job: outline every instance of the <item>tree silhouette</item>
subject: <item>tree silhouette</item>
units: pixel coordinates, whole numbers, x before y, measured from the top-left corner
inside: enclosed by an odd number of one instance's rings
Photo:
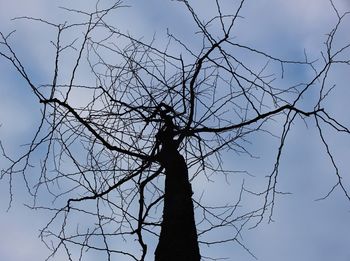
[[[336,86],[327,79],[333,65],[348,66],[350,62],[346,57],[350,44],[334,47],[334,42],[342,22],[348,13],[341,14],[330,1],[337,23],[327,36],[321,60],[310,61],[305,53],[304,61],[282,59],[239,42],[233,32],[238,25],[246,0],[239,1],[234,13],[226,13],[218,0],[215,1],[216,15],[203,21],[187,0],[178,0],[186,8],[198,31],[193,37],[200,40],[201,46],[189,44],[168,32],[168,42],[161,48],[155,38],[149,42],[134,37],[109,22],[109,17],[119,12],[124,4],[119,1],[106,9],[97,4],[93,12],[69,9],[65,10],[82,18],[84,22],[59,24],[29,16],[16,18],[42,23],[56,31],[56,38],[52,43],[55,49],[54,65],[51,82],[39,85],[34,83],[10,42],[12,34],[1,33],[0,56],[14,67],[30,88],[42,106],[41,121],[24,155],[14,159],[7,155],[2,145],[3,155],[10,161],[10,166],[2,171],[1,178],[9,177],[11,199],[12,195],[12,176],[22,173],[29,193],[35,199],[31,208],[47,210],[52,216],[39,235],[52,251],[51,258],[59,251],[65,251],[69,260],[82,260],[86,251],[104,252],[109,260],[119,256],[132,260],[142,260],[154,254],[148,250],[149,243],[156,239],[155,260],[195,260],[206,259],[200,252],[200,245],[213,245],[230,242],[237,243],[253,255],[240,240],[240,232],[247,227],[256,227],[265,219],[272,220],[276,196],[283,193],[278,190],[277,181],[281,157],[291,126],[301,119],[317,128],[322,143],[333,167],[337,180],[324,198],[328,197],[336,188],[342,190],[346,198],[350,200],[349,194],[324,133],[328,128],[340,133],[350,134],[350,130],[327,111],[327,97]],[[226,153],[251,154],[245,145],[252,136],[274,135],[270,128],[275,121],[282,127],[274,165],[268,176],[264,191],[252,191],[242,183],[238,198],[228,205],[210,206],[202,202],[200,195],[193,195],[191,182],[204,175],[210,183],[212,173],[226,176],[236,172],[225,168],[223,163]],[[314,73],[307,81],[295,84],[283,83],[290,66]],[[35,155],[41,155],[40,170],[33,187],[27,174]],[[255,208],[241,212],[240,205],[244,194],[257,198],[261,204]],[[44,191],[54,197],[57,204],[41,206],[35,203]],[[312,91],[316,98],[307,107],[302,104],[303,98]],[[263,66],[257,68],[236,53],[252,57]],[[212,234],[223,229],[229,230],[228,237],[213,238]],[[91,79],[82,79],[83,70],[89,70]],[[68,35],[73,32],[79,36],[71,41]],[[68,75],[65,67],[71,68]]]

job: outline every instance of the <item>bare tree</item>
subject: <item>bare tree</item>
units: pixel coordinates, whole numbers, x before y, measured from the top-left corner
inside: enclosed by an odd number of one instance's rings
[[[55,57],[48,61],[48,66],[53,63],[51,83],[35,84],[11,44],[12,34],[1,33],[0,57],[14,67],[30,88],[42,107],[41,121],[23,156],[11,159],[2,145],[3,155],[9,160],[10,166],[2,170],[1,179],[8,178],[12,197],[12,176],[22,174],[33,201],[32,209],[46,209],[52,216],[39,235],[52,251],[51,259],[58,251],[65,251],[69,260],[83,260],[86,251],[105,252],[107,261],[121,255],[132,260],[143,260],[151,254],[148,250],[149,243],[159,238],[154,260],[204,260],[200,253],[200,244],[213,245],[231,242],[238,244],[253,255],[240,240],[240,233],[246,227],[255,227],[265,219],[272,220],[276,196],[283,193],[278,190],[277,183],[280,161],[291,126],[300,119],[318,129],[320,139],[333,166],[337,180],[325,198],[337,189],[342,190],[346,198],[350,200],[349,194],[324,133],[328,129],[348,135],[350,130],[328,112],[326,100],[329,94],[336,86],[328,81],[328,74],[334,65],[348,66],[350,61],[345,54],[349,51],[350,43],[334,48],[333,43],[347,13],[341,14],[330,1],[337,22],[325,40],[325,49],[320,60],[311,62],[305,53],[304,61],[282,59],[250,46],[241,44],[231,34],[239,23],[246,0],[239,1],[235,13],[225,13],[219,1],[215,1],[216,15],[203,21],[187,0],[178,0],[186,8],[199,33],[194,36],[202,44],[194,46],[168,32],[168,42],[161,48],[155,39],[148,41],[136,38],[108,22],[108,17],[118,12],[124,5],[119,1],[105,9],[98,4],[93,12],[65,9],[82,18],[83,22],[58,24],[33,17],[16,18],[42,23],[56,31],[56,38],[52,42],[55,52]],[[237,199],[228,205],[209,206],[202,202],[200,195],[193,195],[191,184],[200,176],[206,176],[209,183],[212,173],[228,176],[236,171],[225,168],[223,156],[229,153],[251,155],[246,145],[253,135],[274,135],[270,129],[273,121],[282,127],[274,165],[263,191],[252,191],[242,183]],[[282,82],[289,68],[296,66],[314,74],[308,81],[290,85]],[[41,155],[40,169],[34,186],[27,176],[27,170],[35,160],[34,155]],[[254,196],[261,204],[253,209],[241,211],[240,204],[244,195]],[[36,199],[47,192],[56,199],[56,205],[38,205]],[[301,106],[301,100],[311,90],[318,96],[308,108]],[[252,57],[264,66],[257,68],[243,59],[241,54]],[[226,228],[228,237],[213,238],[211,234]],[[80,75],[85,67],[89,70],[92,78],[85,81]],[[70,42],[68,35],[75,32],[79,36]],[[62,73],[68,65],[72,68],[68,74]],[[281,68],[273,73],[270,68]]]

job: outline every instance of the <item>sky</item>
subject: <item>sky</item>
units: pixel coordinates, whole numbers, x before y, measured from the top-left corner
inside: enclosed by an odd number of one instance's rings
[[[261,261],[293,260],[306,261],[316,260],[321,261],[343,261],[350,260],[350,203],[338,189],[328,199],[321,201],[314,200],[325,195],[334,183],[335,179],[334,171],[317,136],[317,132],[312,124],[308,129],[300,120],[293,128],[287,141],[286,151],[282,159],[280,185],[285,190],[293,193],[277,199],[273,223],[264,222],[256,228],[244,232],[244,244]],[[260,49],[279,57],[297,59],[303,56],[305,48],[310,58],[319,58],[326,36],[336,21],[329,1],[325,0],[283,0],[264,0],[258,1],[248,0],[242,12],[245,18],[235,33],[240,42]],[[39,82],[50,79],[52,66],[48,65],[52,56],[49,42],[54,35],[46,27],[24,21],[10,21],[15,16],[28,16],[44,18],[57,22],[77,18],[64,12],[59,6],[88,10],[94,6],[95,1],[41,0],[0,0],[0,31],[6,33],[17,30],[12,40],[13,46],[35,80]],[[11,209],[7,211],[9,196],[6,180],[0,180],[0,260],[9,261],[32,261],[45,260],[49,253],[45,246],[38,238],[39,230],[47,223],[47,214],[28,209],[23,204],[29,202],[22,179],[18,176],[15,180],[14,199]],[[0,57],[0,139],[11,155],[15,156],[23,150],[20,145],[28,142],[33,134],[33,128],[40,118],[40,106],[28,87],[12,68]],[[151,0],[149,1],[126,1],[131,7],[119,12],[115,20],[118,26],[136,36],[150,39],[155,34],[160,40],[168,28],[173,33],[191,44],[193,33],[193,23],[188,14],[176,1]],[[337,89],[331,96],[328,103],[331,112],[346,125],[350,127],[350,119],[346,109],[350,96],[348,68],[339,67],[329,77],[337,83]],[[246,158],[226,154],[228,166],[239,169],[246,169],[255,174],[272,168],[271,160],[275,155],[269,140],[255,140],[253,149],[261,158],[253,162]],[[327,137],[330,141],[346,185],[350,191],[349,158],[350,138],[329,132]],[[238,245],[228,245],[222,248],[207,248],[203,245],[203,250],[207,255],[226,256],[231,260],[256,260]],[[218,178],[216,183],[207,188],[206,193],[208,200],[215,201],[234,194],[223,178]],[[211,14],[210,1],[205,0],[200,3],[192,1],[200,16],[205,17]],[[350,2],[346,0],[333,1],[341,13],[350,9]],[[344,29],[340,31],[337,44],[350,42],[350,35]],[[195,192],[203,190],[201,182],[193,184]],[[291,78],[298,78],[303,72],[297,70],[291,73]],[[343,28],[350,28],[350,18],[344,21]],[[58,253],[54,260],[62,261],[67,259]],[[222,0],[223,5],[228,6],[236,1]],[[248,178],[247,182],[253,184],[260,179]],[[0,164],[5,164],[3,156]]]

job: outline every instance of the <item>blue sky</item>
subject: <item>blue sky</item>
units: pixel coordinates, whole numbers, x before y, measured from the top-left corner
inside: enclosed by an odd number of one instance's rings
[[[260,260],[308,261],[312,260],[325,261],[331,260],[340,261],[350,260],[350,204],[338,189],[327,200],[315,202],[315,199],[322,197],[335,182],[334,172],[312,124],[308,128],[299,120],[291,131],[281,165],[280,187],[294,194],[278,198],[273,223],[264,222],[255,229],[245,231],[243,242],[254,254]],[[268,0],[254,1],[248,0],[243,12],[245,18],[235,32],[240,42],[255,47],[279,57],[294,59],[302,57],[305,48],[310,58],[319,58],[325,37],[336,21],[329,2],[325,0],[294,1]],[[9,21],[13,17],[25,15],[44,18],[59,22],[75,17],[65,18],[65,13],[56,7],[61,6],[88,9],[94,5],[94,1],[40,0],[0,0],[0,31],[4,32],[17,31],[12,40],[17,52],[29,70],[35,81],[40,82],[50,79],[52,65],[48,65],[53,54],[48,41],[54,36],[43,26],[23,21]],[[22,179],[18,176],[15,180],[15,197],[13,205],[9,212],[6,211],[9,198],[6,180],[0,181],[0,260],[9,261],[31,261],[44,260],[49,252],[38,238],[39,229],[46,224],[48,216],[44,213],[29,210],[22,204],[30,202],[26,194]],[[40,108],[36,99],[25,84],[4,60],[0,59],[0,138],[10,154],[14,156],[21,151],[20,145],[28,142],[33,134],[33,128],[40,118]],[[149,0],[151,1],[127,1],[132,7],[121,11],[114,19],[118,26],[136,36],[152,37],[155,32],[160,40],[166,32],[166,28],[189,43],[195,45],[192,22],[185,10],[174,1]],[[258,187],[263,184],[264,177],[271,170],[275,153],[274,146],[269,139],[260,138],[253,141],[252,150],[261,158],[255,161],[235,155],[225,155],[226,165],[236,169],[247,169],[258,177],[245,179],[248,184]],[[347,108],[350,95],[349,85],[350,79],[349,68],[339,68],[330,75],[330,80],[337,82],[337,89],[331,96],[327,105],[332,113],[346,125],[350,127],[350,120]],[[193,186],[198,193],[204,191],[208,201],[216,202],[236,196],[235,181],[240,182],[240,178],[229,180],[234,185],[228,186],[223,177],[217,177],[215,183],[208,185],[201,178]],[[345,183],[350,190],[349,156],[350,138],[327,131],[327,137],[332,145],[332,150],[343,174]],[[204,254],[215,256],[226,256],[231,260],[255,260],[239,246],[234,244],[219,248],[202,248]],[[201,16],[205,17],[211,13],[209,0],[193,3]],[[341,12],[350,9],[348,0],[333,1]],[[350,35],[343,29],[340,33],[337,44],[350,42]],[[303,71],[295,70],[290,74],[291,80],[307,77]],[[344,21],[343,28],[350,28],[350,18]],[[54,260],[62,261],[66,259],[59,253]],[[232,1],[221,1],[229,8]],[[5,164],[4,159],[0,157],[0,164]]]

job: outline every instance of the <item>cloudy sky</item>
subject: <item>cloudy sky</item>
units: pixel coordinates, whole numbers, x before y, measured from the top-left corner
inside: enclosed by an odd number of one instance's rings
[[[314,201],[325,195],[335,182],[334,171],[315,130],[312,125],[308,128],[300,122],[293,129],[287,141],[286,151],[282,160],[280,186],[293,194],[278,199],[273,223],[263,223],[254,230],[244,231],[244,243],[259,260],[278,261],[308,261],[312,260],[327,261],[350,261],[350,204],[338,189],[326,201]],[[303,57],[304,48],[311,58],[319,58],[326,35],[337,20],[328,0],[262,0],[258,1],[248,0],[242,14],[245,18],[235,33],[241,38],[241,42],[283,58],[296,59]],[[53,53],[48,40],[55,36],[46,27],[23,21],[11,21],[11,18],[23,15],[42,18],[57,22],[77,19],[57,7],[61,6],[89,10],[94,6],[95,1],[83,0],[70,1],[66,0],[10,0],[0,0],[0,31],[6,34],[15,29],[17,30],[12,39],[13,45],[34,79],[39,82],[47,80],[51,74]],[[9,261],[33,261],[44,260],[49,253],[38,238],[39,230],[47,221],[46,213],[38,213],[26,208],[23,204],[28,202],[22,178],[15,178],[14,199],[12,208],[6,213],[9,199],[6,179],[0,182],[0,260]],[[4,60],[0,58],[0,138],[10,155],[17,155],[21,150],[20,145],[29,141],[33,134],[33,128],[40,118],[39,105],[30,90]],[[136,36],[152,37],[154,33],[161,38],[168,28],[176,35],[190,43],[193,36],[193,23],[188,14],[176,1],[150,0],[148,1],[126,1],[131,7],[120,12],[114,19],[118,27]],[[328,105],[330,109],[345,125],[350,126],[350,119],[347,107],[350,96],[349,84],[350,80],[349,67],[345,69],[340,67],[329,76],[337,82],[337,90],[330,98]],[[349,156],[350,138],[329,133],[329,139],[346,184],[350,190]],[[267,141],[258,140],[254,148],[261,158],[253,163],[243,158],[230,158],[230,162],[236,169],[248,169],[252,173],[259,173],[261,169],[269,170],[272,165],[266,165],[265,158],[271,156],[271,150]],[[244,249],[234,244],[220,250],[214,249],[205,249],[205,254],[226,256],[231,260],[254,260]],[[210,0],[203,1],[192,1],[199,14],[204,18],[211,15]],[[333,1],[341,13],[350,9],[350,0]],[[334,44],[350,43],[350,36],[346,30],[340,30],[339,41]],[[220,197],[220,181],[212,188],[213,196]],[[228,7],[237,1],[222,0],[223,4]],[[343,28],[350,28],[350,18],[344,20]],[[63,256],[58,255],[55,260],[66,260]],[[297,78],[300,71],[291,76]],[[0,163],[5,164],[2,157]]]

